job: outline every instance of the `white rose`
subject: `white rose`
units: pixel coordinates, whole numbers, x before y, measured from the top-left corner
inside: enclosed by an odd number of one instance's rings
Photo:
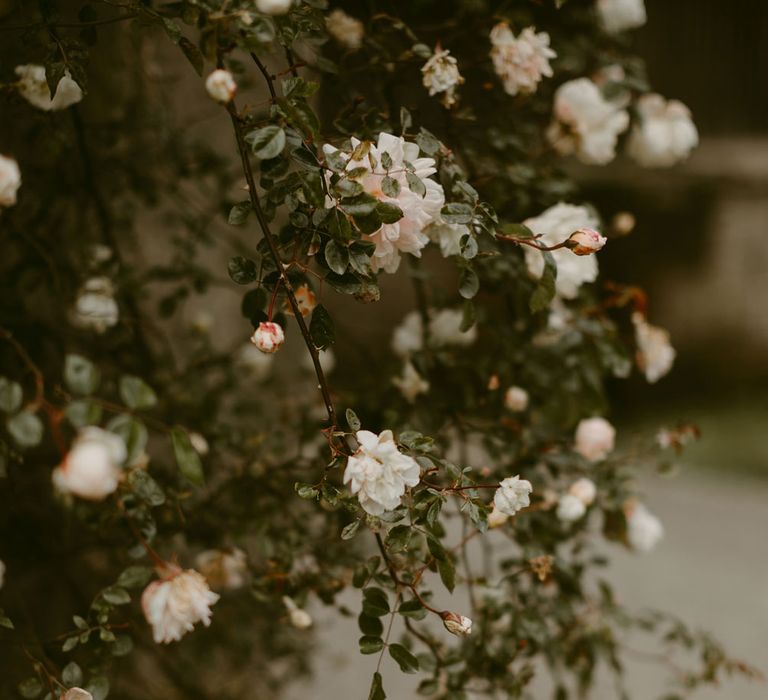
[[[209,96],[214,100],[221,103],[227,103],[232,100],[236,93],[237,89],[237,85],[232,74],[228,71],[223,69],[216,69],[206,79],[205,86]]]
[[[299,629],[306,629],[312,626],[313,620],[310,614],[306,611],[298,607],[294,601],[289,596],[284,596],[282,600],[289,614],[290,621],[293,626]]]
[[[436,347],[449,346],[468,346],[474,343],[477,338],[477,327],[473,326],[465,331],[460,330],[463,319],[463,312],[458,309],[451,309],[445,308],[433,313],[429,323],[430,342]]]
[[[246,553],[236,547],[230,550],[207,550],[198,554],[195,561],[197,568],[213,589],[228,589],[233,590],[243,587],[247,581],[248,571]]]
[[[120,467],[127,457],[127,450],[124,441],[119,436],[97,427],[87,427],[80,430],[62,464],[54,470],[52,476],[54,484],[59,490],[90,500],[102,500],[117,489],[121,471]]]
[[[104,333],[107,329],[116,325],[119,319],[119,308],[114,296],[114,289],[110,280],[104,276],[88,279],[79,292],[72,313],[72,323],[81,328],[92,330],[98,333]]]
[[[589,164],[604,165],[615,158],[618,136],[629,127],[629,115],[620,103],[615,103],[605,99],[598,86],[586,77],[566,82],[558,88],[555,95],[554,112],[555,120],[548,130],[548,138],[556,150],[563,155],[575,154],[582,162]]]
[[[618,33],[627,30],[638,28],[644,25],[647,19],[644,0],[597,0],[597,8],[602,23],[608,33]]]
[[[356,433],[357,440],[360,445],[355,454],[349,458],[343,479],[344,483],[349,485],[351,493],[357,496],[362,507],[367,513],[377,516],[394,509],[399,505],[407,487],[413,487],[419,483],[420,471],[418,463],[411,457],[399,452],[391,430],[385,430],[379,435],[363,430]]]
[[[584,503],[574,495],[569,493],[560,497],[556,514],[559,519],[564,522],[573,522],[582,518],[585,514],[587,509]]]
[[[503,82],[505,92],[510,95],[534,93],[543,77],[551,77],[553,73],[549,60],[558,56],[550,47],[550,37],[546,32],[536,33],[533,27],[524,28],[517,38],[505,22],[497,24],[491,31],[490,38],[492,46],[491,55],[495,71]]]
[[[589,507],[595,500],[597,492],[596,486],[593,481],[587,478],[580,478],[572,484],[568,491],[568,493],[579,499],[585,506]]]
[[[641,552],[650,552],[662,538],[664,534],[664,529],[660,520],[654,515],[641,503],[631,503],[625,508],[627,520],[627,539],[632,548]]]
[[[285,338],[283,329],[279,324],[272,322],[261,322],[251,338],[251,342],[263,353],[275,353],[284,342]]]
[[[509,516],[513,516],[520,510],[530,505],[530,494],[533,490],[530,482],[526,480],[521,480],[519,476],[505,478],[500,484],[496,491],[493,502],[496,509]]]
[[[666,375],[672,368],[676,355],[676,350],[671,346],[669,333],[664,329],[647,323],[643,315],[639,313],[635,313],[632,318],[635,329],[637,348],[637,363],[649,383],[654,383]]]
[[[17,161],[11,158],[0,155],[0,207],[9,207],[15,205],[17,200],[17,192],[21,184],[21,176]]]
[[[429,382],[422,377],[410,361],[407,361],[404,366],[402,375],[393,379],[393,383],[400,391],[406,400],[410,403],[414,403],[417,397],[421,394],[427,393],[430,388]]]
[[[548,209],[538,216],[527,220],[523,223],[534,233],[540,235],[539,242],[547,246],[552,246],[563,242],[575,231],[582,228],[594,229],[599,223],[590,210],[583,206],[560,203]],[[598,274],[598,262],[594,256],[576,256],[565,247],[551,252],[557,267],[556,291],[559,296],[568,299],[574,299],[578,294],[579,288],[582,284],[595,281]],[[544,271],[544,258],[540,251],[526,245],[524,253],[529,272],[538,279]]]
[[[274,360],[274,356],[270,354],[266,354],[261,351],[251,343],[243,345],[237,352],[235,360],[238,368],[248,374],[257,381],[261,381],[268,377],[271,371]]]
[[[343,46],[352,50],[359,49],[362,45],[365,32],[363,23],[357,19],[350,16],[341,9],[335,8],[326,18],[326,27],[330,35]]]
[[[455,92],[457,87],[464,83],[464,79],[460,74],[457,61],[455,57],[450,56],[450,51],[441,49],[438,44],[434,53],[421,69],[423,86],[428,89],[430,97],[439,94],[443,94],[442,103],[448,109],[456,104],[457,100]]]
[[[472,620],[468,617],[450,612],[445,612],[441,615],[445,627],[449,632],[457,636],[470,636],[472,629]]]
[[[627,149],[628,154],[643,167],[670,167],[687,158],[691,151],[699,144],[699,135],[688,108],[682,103],[676,100],[667,101],[659,94],[645,94],[637,100],[636,107],[639,117],[630,134]]]
[[[61,700],[93,700],[93,697],[91,693],[83,689],[78,687],[74,687],[69,689],[62,695]]]
[[[30,104],[44,111],[53,111],[62,110],[81,101],[83,96],[82,90],[72,78],[67,69],[59,82],[52,99],[46,78],[45,66],[29,64],[15,67],[15,72],[19,76],[18,89],[20,93]]]
[[[517,386],[513,386],[506,390],[504,401],[505,407],[509,410],[515,412],[521,412],[526,410],[529,402],[529,396],[526,390]]]
[[[603,236],[598,232],[589,228],[581,228],[571,234],[568,240],[568,248],[574,254],[580,256],[591,255],[602,249],[607,241],[607,238]]]
[[[281,15],[289,12],[293,4],[293,0],[256,0],[256,7],[259,12],[270,15]]]
[[[154,642],[159,643],[167,643],[180,640],[183,635],[193,630],[195,623],[202,622],[206,627],[210,625],[211,613],[210,607],[219,600],[219,595],[211,591],[204,577],[195,570],[183,570],[174,565],[167,565],[167,574],[163,579],[150,583],[143,592],[141,602],[145,617],[152,627]]]
[[[578,425],[575,434],[575,444],[574,449],[586,459],[592,462],[601,461],[614,449],[616,429],[607,421],[599,416],[581,420]]]

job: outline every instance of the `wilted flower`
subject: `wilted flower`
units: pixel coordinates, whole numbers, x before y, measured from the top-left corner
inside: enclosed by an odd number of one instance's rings
[[[293,4],[293,0],[256,0],[256,7],[259,12],[269,15],[281,15],[289,12]]]
[[[648,510],[644,504],[632,501],[625,505],[625,514],[627,522],[627,540],[632,548],[641,552],[650,552],[662,538],[664,534],[664,529],[660,520]]]
[[[363,23],[357,19],[349,15],[340,8],[335,8],[326,18],[326,26],[328,33],[342,45],[352,50],[359,49],[362,45],[365,32]]]
[[[0,208],[13,206],[17,200],[17,192],[21,184],[21,176],[17,161],[12,158],[6,157],[0,154]]]
[[[551,555],[540,555],[529,560],[529,564],[534,574],[538,577],[539,581],[543,583],[548,579],[552,572],[554,567],[554,557]]]
[[[237,85],[231,72],[223,69],[216,69],[206,79],[205,86],[209,96],[216,101],[225,104],[232,100],[236,93],[237,89]]]
[[[575,433],[575,444],[574,449],[586,459],[592,462],[601,461],[614,449],[616,429],[604,418],[598,417],[580,420]]]
[[[61,465],[54,470],[52,476],[54,484],[59,490],[90,500],[102,500],[117,489],[121,472],[120,468],[127,456],[127,450],[123,439],[113,433],[92,426],[81,429]]]
[[[507,409],[514,412],[521,412],[526,410],[529,402],[529,396],[526,390],[517,386],[512,386],[505,392],[504,404]]]
[[[228,589],[232,590],[240,588],[246,583],[248,571],[246,554],[240,549],[234,548],[230,550],[207,550],[198,554],[195,562],[197,567],[213,589]]]
[[[428,176],[436,172],[434,158],[419,158],[419,146],[387,133],[380,133],[377,144],[364,145],[357,139],[351,139],[352,149],[367,148],[367,152],[356,159],[330,145],[325,145],[323,149],[326,155],[338,154],[346,161],[345,172],[358,171],[354,179],[361,184],[366,192],[382,202],[394,205],[402,211],[402,218],[392,223],[383,223],[380,229],[364,237],[377,245],[370,262],[374,272],[382,269],[393,274],[399,267],[401,253],[408,253],[420,258],[421,251],[430,240],[423,230],[440,219],[440,212],[445,200],[443,187]],[[384,178],[397,182],[394,190],[388,190],[390,194],[384,192]],[[387,169],[383,164],[384,153],[392,162]],[[328,207],[335,203],[329,197]],[[409,171],[412,179],[408,178]]]
[[[448,109],[456,104],[457,100],[455,92],[457,87],[464,83],[464,79],[460,74],[457,61],[455,57],[450,56],[450,51],[444,50],[438,44],[434,53],[422,68],[422,80],[424,87],[428,89],[430,97],[443,93],[442,104]]]
[[[572,522],[582,518],[585,514],[587,509],[584,503],[574,495],[567,493],[560,497],[556,513],[559,520],[566,522]]]
[[[309,286],[305,284],[300,286],[295,290],[294,295],[301,314],[305,319],[313,310],[317,304],[317,299],[315,294],[309,287]],[[286,301],[286,312],[290,315],[294,315],[292,307]]]
[[[583,477],[574,482],[567,492],[579,499],[585,506],[589,507],[595,500],[597,492],[594,482],[590,479]]]
[[[93,700],[93,697],[91,693],[83,689],[78,687],[68,689],[61,697],[61,700]]]
[[[568,242],[568,248],[576,255],[583,256],[593,254],[602,249],[607,241],[606,237],[602,236],[599,232],[589,228],[581,228],[570,235]]]
[[[411,362],[407,361],[404,366],[402,375],[393,379],[393,383],[400,391],[405,399],[410,403],[414,403],[418,395],[429,392],[430,386],[429,382],[422,377]]]
[[[583,162],[589,164],[604,165],[614,159],[619,134],[626,130],[629,125],[629,116],[622,105],[606,100],[597,85],[586,77],[569,81],[560,86],[555,94],[554,113],[555,120],[548,131],[548,136],[555,149],[562,155],[574,154]]]
[[[292,625],[299,629],[306,629],[312,626],[313,622],[312,618],[308,612],[298,607],[294,601],[289,596],[284,596],[282,600],[289,613],[289,618]]]
[[[80,290],[76,299],[72,314],[72,323],[81,328],[93,330],[98,333],[104,333],[107,329],[116,325],[119,319],[119,308],[114,296],[114,289],[111,281],[105,277],[96,277],[88,279]]]
[[[602,23],[608,33],[616,33],[644,26],[647,18],[644,0],[597,0],[597,8]]]
[[[519,475],[505,478],[500,484],[495,493],[493,502],[495,507],[501,512],[509,516],[513,516],[520,510],[530,505],[530,500],[529,496],[533,489],[529,481],[520,479]]]
[[[637,347],[637,363],[649,383],[654,383],[667,374],[672,368],[676,355],[676,350],[671,346],[669,333],[665,329],[649,324],[641,313],[637,312],[632,315],[632,320],[635,327],[635,332]]]
[[[506,93],[513,96],[519,93],[525,94],[534,93],[543,77],[551,77],[553,73],[549,60],[558,56],[550,47],[550,38],[547,32],[536,33],[534,27],[526,27],[516,38],[506,22],[498,23],[491,31],[490,38],[492,45],[491,56],[496,73],[502,79]]]
[[[699,143],[699,135],[688,108],[682,102],[675,100],[666,100],[659,94],[645,94],[637,100],[636,107],[640,119],[631,130],[627,148],[627,153],[643,167],[670,167],[688,157],[690,153]]]
[[[451,633],[457,636],[470,636],[472,629],[472,620],[468,617],[451,612],[446,611],[441,614],[445,628]]]
[[[271,321],[269,322],[261,322],[251,338],[251,341],[261,352],[270,354],[276,352],[283,343],[285,339],[284,332],[280,325]]]
[[[413,487],[419,483],[420,471],[418,463],[411,457],[399,452],[391,430],[386,430],[377,435],[369,431],[362,430],[355,434],[360,445],[355,454],[349,458],[343,479],[344,483],[349,485],[353,495],[357,494],[361,506],[367,513],[377,516],[398,506],[407,487]]]
[[[527,220],[523,223],[535,234],[540,235],[539,242],[547,246],[557,245],[567,239],[576,229],[594,229],[599,224],[591,211],[585,207],[562,203],[558,203],[538,216]],[[595,281],[598,274],[598,264],[595,256],[576,256],[569,250],[562,248],[551,252],[557,267],[556,291],[559,296],[568,299],[574,299],[578,294],[579,288],[582,284]],[[529,272],[536,277],[541,277],[544,270],[544,259],[541,253],[533,248],[525,246],[525,258]]]
[[[192,631],[196,622],[201,622],[207,627],[210,623],[212,613],[210,609],[219,599],[219,595],[211,591],[204,577],[195,570],[183,570],[174,564],[167,564],[164,570],[162,579],[149,584],[143,592],[141,602],[145,617],[152,627],[154,642],[159,643],[167,643],[180,640],[185,633]]]
[[[53,111],[62,110],[81,101],[83,96],[81,88],[71,77],[70,71],[66,70],[60,80],[52,98],[46,78],[46,68],[41,65],[26,64],[17,66],[14,72],[20,77],[17,86],[20,93],[30,104],[44,111]]]

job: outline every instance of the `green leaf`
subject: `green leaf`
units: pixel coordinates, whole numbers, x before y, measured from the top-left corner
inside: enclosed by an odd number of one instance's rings
[[[345,273],[349,262],[349,256],[348,249],[331,240],[325,246],[324,254],[326,262],[331,270],[337,274],[341,275]]]
[[[4,377],[0,377],[0,410],[7,413],[15,413],[21,407],[23,395],[22,387],[19,384]]]
[[[7,617],[3,609],[0,607],[0,627],[4,627],[4,628],[12,630],[14,629],[14,625],[10,618]]]
[[[164,29],[173,42],[178,44],[182,37],[183,36],[180,27],[173,20],[163,17],[161,20]]]
[[[30,699],[38,697],[43,692],[43,686],[39,679],[35,677],[31,677],[21,682],[18,686],[18,692],[23,698]]]
[[[153,572],[150,567],[138,565],[134,565],[127,568],[121,573],[115,585],[125,588],[140,588],[146,585],[152,577]]]
[[[127,414],[120,414],[111,420],[107,425],[107,429],[121,437],[126,445],[128,455],[126,461],[126,465],[132,465],[138,460],[143,458],[145,449],[148,439],[148,433],[144,424],[137,419]]]
[[[419,663],[417,658],[403,646],[399,644],[390,644],[388,650],[390,655],[396,662],[404,673],[416,673],[419,669]]]
[[[42,421],[32,410],[26,410],[18,413],[7,420],[6,427],[14,440],[20,447],[25,448],[33,447],[39,444],[42,439],[44,430]]]
[[[441,217],[445,222],[455,224],[469,224],[472,220],[474,211],[473,207],[468,204],[459,202],[452,202],[445,205],[441,211]]]
[[[353,432],[358,432],[361,428],[361,422],[358,417],[356,413],[351,408],[347,408],[345,414],[346,420],[349,427]]]
[[[426,616],[427,612],[421,603],[416,599],[405,601],[399,606],[398,613],[406,617],[417,619],[422,619]]]
[[[147,503],[149,506],[154,507],[162,505],[166,499],[164,492],[157,482],[144,469],[137,469],[130,472],[128,476],[128,484],[137,497]]]
[[[422,179],[414,173],[409,171],[410,172],[406,172],[406,179],[410,190],[414,193],[422,197],[426,196],[426,187]]]
[[[384,646],[384,641],[380,637],[366,635],[359,638],[359,646],[361,654],[373,654],[379,652]]]
[[[362,609],[365,614],[372,617],[381,617],[390,613],[390,607],[386,593],[381,589],[374,587],[368,587],[363,592],[363,604]]]
[[[396,223],[402,219],[404,215],[402,210],[397,206],[393,204],[385,202],[379,202],[376,207],[376,213],[381,219],[383,223],[388,224]]]
[[[250,201],[244,201],[233,205],[228,216],[228,224],[235,226],[240,226],[246,223],[249,215],[252,210],[252,206]]]
[[[313,342],[317,348],[325,349],[335,342],[335,331],[332,319],[325,308],[322,304],[318,304],[313,311],[309,329]]]
[[[462,297],[466,299],[471,299],[476,295],[479,290],[479,278],[475,271],[471,268],[467,267],[461,273],[459,281],[459,292]]]
[[[533,231],[524,224],[510,223],[502,225],[501,229],[502,233],[519,238],[533,239],[537,236]]]
[[[201,52],[195,44],[185,37],[181,37],[178,42],[181,49],[186,57],[197,73],[198,75],[202,76],[204,67],[204,58]]]
[[[70,687],[79,686],[82,682],[83,678],[83,674],[78,664],[73,661],[67,664],[62,670],[61,677],[64,684]]]
[[[444,561],[449,557],[442,544],[437,538],[431,535],[427,535],[427,543],[429,551],[434,558],[439,561]]]
[[[228,272],[231,279],[237,284],[244,285],[249,284],[255,281],[257,277],[257,263],[250,259],[240,256],[235,256],[228,261]]]
[[[381,636],[384,628],[382,621],[378,617],[374,617],[361,613],[358,617],[358,626],[363,634],[369,636]]]
[[[433,156],[440,150],[440,143],[438,139],[426,129],[422,128],[416,138],[416,142],[422,151],[428,155]]]
[[[76,647],[79,641],[79,637],[77,635],[68,637],[65,641],[62,646],[62,652],[66,653],[70,651]]]
[[[556,292],[556,288],[557,268],[555,260],[551,253],[547,251],[540,251],[544,257],[544,270],[536,288],[529,302],[529,306],[532,313],[536,313],[547,308],[554,297]]]
[[[384,194],[390,197],[395,198],[399,195],[401,188],[399,181],[389,176],[387,176],[382,179],[381,187]]]
[[[356,520],[344,527],[341,533],[341,540],[349,540],[353,538],[356,534],[360,526],[361,522],[360,520]]]
[[[306,500],[314,500],[321,494],[318,488],[311,484],[298,482],[294,484],[294,488],[299,497]]]
[[[77,354],[68,354],[65,359],[64,376],[65,383],[74,393],[87,396],[93,393],[98,387],[100,380],[100,373],[98,369],[91,361]]]
[[[438,561],[438,571],[441,579],[447,590],[452,593],[455,587],[455,566],[450,557],[446,557],[446,559],[442,561]]]
[[[124,605],[129,603],[131,599],[129,593],[123,588],[116,586],[110,586],[102,591],[101,595],[105,600],[113,605]]]
[[[250,146],[255,157],[261,160],[266,160],[277,157],[284,150],[286,142],[286,136],[284,130],[280,127],[276,125],[270,125],[259,129],[252,131],[245,136],[245,140]]]
[[[132,375],[123,375],[119,381],[119,393],[124,403],[130,408],[137,410],[151,408],[157,404],[157,396],[153,389],[140,378]]]
[[[175,426],[171,433],[173,448],[177,463],[181,472],[185,478],[194,484],[200,486],[204,484],[204,476],[202,462],[198,453],[193,447],[185,429],[179,426]]]
[[[368,700],[386,700],[386,695],[383,688],[382,677],[379,672],[375,672],[373,676],[371,687],[369,693]]]

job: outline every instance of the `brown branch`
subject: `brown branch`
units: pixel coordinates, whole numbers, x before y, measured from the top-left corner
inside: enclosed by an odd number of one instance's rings
[[[116,17],[80,22],[42,22],[14,25],[0,25],[0,30],[16,30],[33,29],[45,27],[53,28],[78,29],[89,27],[112,24],[135,18],[139,16],[137,12]]]
[[[537,243],[536,239],[522,238],[520,237],[496,233],[495,236],[498,240],[502,240],[512,242],[521,245],[526,245],[543,252],[549,252],[561,249],[567,247],[568,242],[567,240],[553,246],[544,246]]]
[[[273,102],[277,102],[277,96],[274,85],[275,76],[269,73],[266,67],[256,54],[257,53],[251,52],[250,55],[265,79]]]

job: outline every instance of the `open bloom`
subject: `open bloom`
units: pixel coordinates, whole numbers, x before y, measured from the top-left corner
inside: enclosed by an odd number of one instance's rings
[[[343,46],[352,50],[359,49],[362,45],[365,32],[363,23],[357,19],[349,15],[340,8],[335,8],[326,18],[326,27],[329,34]]]
[[[419,483],[420,471],[418,463],[411,457],[400,453],[391,430],[386,430],[377,435],[369,431],[362,430],[355,433],[360,446],[357,451],[348,461],[343,480],[350,488],[353,495],[357,495],[362,508],[369,514],[377,516],[395,508],[399,505],[407,487],[413,487]]]
[[[284,331],[280,325],[271,321],[269,322],[261,322],[251,338],[251,341],[261,352],[270,354],[276,352],[284,342],[285,338]]]
[[[183,570],[175,565],[167,564],[164,578],[149,584],[143,592],[141,602],[145,617],[152,627],[154,642],[159,643],[167,643],[180,640],[183,635],[193,630],[195,623],[202,622],[207,628],[211,619],[211,606],[219,600],[219,595],[211,591],[204,577],[195,570]]]
[[[443,612],[441,615],[445,628],[451,633],[457,636],[470,636],[472,629],[472,620],[468,617],[451,612]]]
[[[99,334],[104,333],[107,329],[116,325],[119,319],[119,308],[114,296],[114,288],[111,281],[105,277],[95,277],[86,281],[80,290],[76,299],[72,314],[72,323],[81,328],[92,330]]]
[[[289,618],[292,625],[298,629],[306,629],[312,626],[313,620],[311,616],[306,610],[299,608],[293,600],[289,596],[284,596],[282,600],[289,614]]]
[[[456,346],[462,347],[472,345],[477,338],[477,330],[476,325],[465,331],[460,330],[464,314],[461,310],[447,308],[432,312],[429,324],[430,344],[435,347]],[[414,352],[422,350],[424,346],[424,333],[421,315],[416,310],[406,315],[401,323],[393,332],[392,349],[398,356],[406,358]]]
[[[586,513],[587,509],[584,503],[574,495],[567,493],[560,497],[556,513],[558,518],[564,522],[572,522],[581,519]]]
[[[644,0],[597,0],[597,9],[602,23],[607,32],[616,33],[641,27],[646,23],[647,18]]]
[[[627,523],[627,540],[632,548],[641,552],[650,552],[662,538],[664,534],[664,529],[661,521],[646,508],[642,503],[632,502],[625,505],[625,512]]]
[[[256,7],[259,12],[270,15],[281,15],[289,12],[293,4],[293,0],[256,0]]]
[[[17,161],[15,159],[4,156],[0,154],[0,208],[5,207],[9,207],[15,205],[17,200],[17,192],[21,184],[21,176]]]
[[[82,90],[72,78],[67,69],[59,82],[52,98],[46,78],[46,68],[41,65],[28,64],[16,66],[15,71],[19,78],[17,86],[20,94],[33,106],[45,111],[55,111],[62,110],[81,101],[83,96]]]
[[[549,246],[558,244],[569,238],[573,232],[579,229],[594,229],[599,222],[587,207],[562,203],[558,203],[538,216],[524,221],[525,225],[534,233],[541,236],[538,240],[543,244]],[[579,288],[582,284],[595,281],[598,274],[598,264],[595,256],[577,256],[565,247],[551,252],[557,267],[556,291],[559,296],[568,299],[574,299],[578,294]],[[540,277],[544,269],[544,261],[542,253],[533,248],[526,246],[524,253],[529,272],[536,277]]]
[[[600,416],[580,420],[575,433],[575,444],[574,449],[588,461],[595,462],[603,460],[614,448],[616,430],[610,423]]]
[[[198,554],[195,562],[197,567],[213,589],[228,589],[232,590],[240,588],[246,583],[248,572],[246,553],[236,547],[230,550],[207,550]]]
[[[589,164],[604,165],[615,158],[618,136],[629,127],[629,115],[620,103],[611,102],[605,98],[597,85],[587,78],[579,78],[565,83],[558,88],[555,95],[554,112],[555,120],[548,130],[548,138],[558,152],[563,155],[575,154],[582,162]]]
[[[122,465],[128,455],[124,441],[119,436],[97,427],[82,428],[61,465],[55,469],[52,475],[54,484],[59,490],[90,500],[102,500],[117,489]]]
[[[509,477],[500,482],[499,488],[496,491],[493,502],[496,509],[509,516],[513,516],[520,510],[530,505],[530,500],[529,496],[533,489],[529,481],[520,479],[519,475],[513,477]]]
[[[607,241],[607,238],[603,236],[598,232],[592,229],[586,228],[580,228],[571,235],[568,240],[568,248],[576,255],[581,256],[590,255],[602,249]]]
[[[222,69],[216,69],[206,79],[205,86],[209,96],[216,101],[222,103],[226,104],[235,96],[237,89],[237,85],[232,75],[229,71]]]
[[[529,396],[526,390],[517,386],[512,386],[505,392],[504,404],[507,409],[514,412],[521,412],[526,410],[529,402]]]
[[[417,397],[421,394],[427,393],[430,388],[429,382],[422,377],[411,362],[407,361],[404,366],[402,375],[393,379],[393,383],[400,391],[405,399],[410,403],[414,403]]]
[[[83,689],[78,687],[74,687],[69,689],[62,695],[61,700],[93,700],[93,697],[91,693]]]
[[[640,119],[631,130],[627,148],[628,154],[643,167],[669,167],[687,158],[692,150],[698,145],[699,139],[697,128],[692,120],[690,111],[682,102],[675,100],[666,100],[659,94],[646,94],[639,98],[635,105]]]
[[[423,86],[428,89],[430,97],[442,93],[442,103],[448,109],[457,103],[456,88],[464,82],[464,78],[460,74],[456,58],[450,55],[450,51],[444,50],[438,44],[434,53],[421,69]]]
[[[549,60],[558,56],[550,47],[550,38],[547,32],[536,33],[534,27],[526,27],[516,38],[507,23],[503,22],[493,27],[490,36],[492,46],[491,55],[495,71],[503,82],[505,92],[510,95],[534,93],[543,77],[551,77],[553,73]]]
[[[387,133],[380,133],[377,144],[370,144],[366,155],[354,160],[346,152],[340,155],[346,162],[346,172],[356,171],[354,178],[363,187],[365,192],[382,202],[397,206],[404,215],[395,223],[385,223],[376,231],[364,237],[377,244],[370,263],[373,271],[383,270],[392,273],[399,268],[401,253],[408,253],[421,258],[421,251],[430,240],[424,231],[427,226],[440,220],[440,214],[445,198],[442,186],[429,177],[436,172],[435,159],[419,157],[419,146]],[[397,182],[397,195],[386,195],[382,189],[385,176]],[[419,193],[420,187],[412,191],[408,173],[419,181],[424,190],[424,195]],[[328,144],[322,148],[327,155],[338,153],[338,149]],[[386,152],[392,164],[385,168],[382,160]],[[362,145],[360,141],[353,138],[351,142],[353,150]],[[333,206],[333,201],[329,199],[328,206]]]
[[[665,329],[649,324],[643,315],[637,312],[632,315],[632,320],[635,327],[635,332],[637,347],[637,363],[649,383],[654,383],[667,374],[672,368],[676,355],[676,350],[671,346],[669,333]]]

